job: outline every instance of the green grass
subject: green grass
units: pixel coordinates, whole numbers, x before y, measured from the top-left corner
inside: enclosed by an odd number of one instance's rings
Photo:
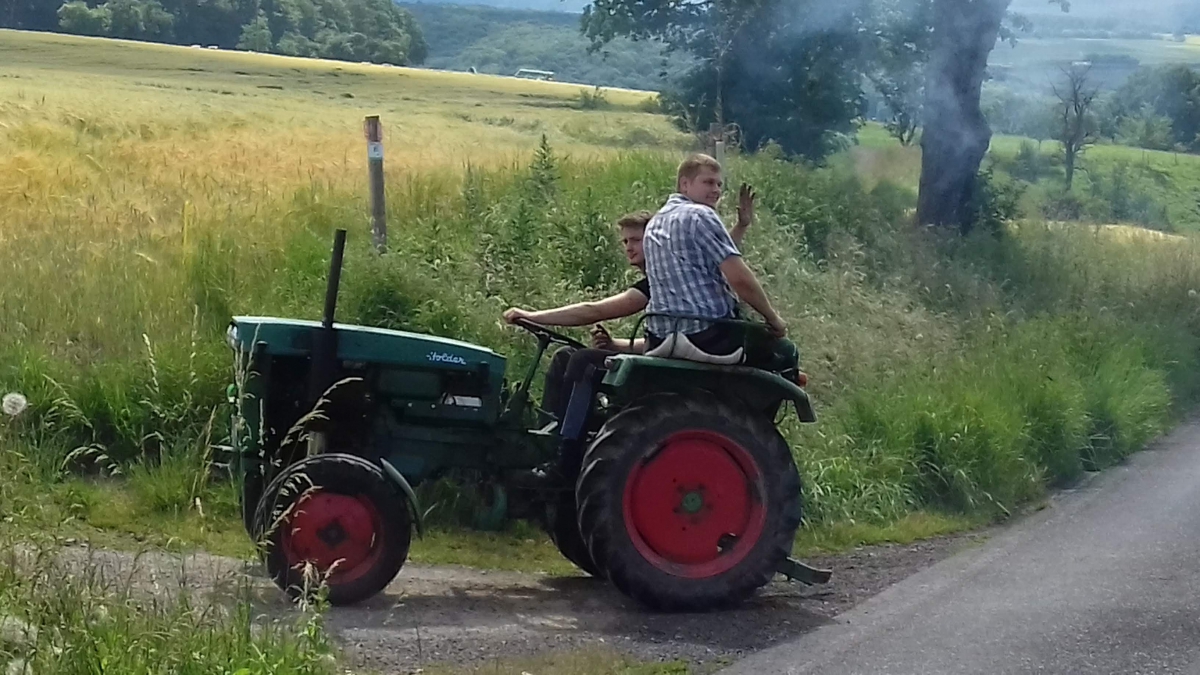
[[[482,343],[507,354],[518,372],[529,363],[531,341],[497,321],[507,306],[541,307],[610,293],[631,282],[609,225],[620,214],[660,203],[686,140],[658,116],[637,111],[646,95],[610,90],[605,108],[583,110],[576,87],[0,31],[0,274],[0,391],[22,390],[32,405],[21,417],[0,419],[0,536],[4,542],[74,538],[124,550],[201,548],[238,557],[251,556],[230,483],[209,476],[210,446],[225,441],[223,392],[233,373],[222,334],[231,313],[318,317],[331,231],[340,226],[352,231],[339,316],[344,321],[425,331]],[[806,519],[795,548],[799,556],[950,534],[1013,516],[1089,470],[1117,464],[1176,422],[1200,397],[1200,247],[1193,239],[1126,236],[1129,231],[1021,221],[999,236],[950,237],[909,227],[919,156],[868,126],[859,145],[820,171],[763,157],[733,157],[729,182],[751,181],[762,198],[745,250],[800,345],[820,423],[802,427],[790,416],[781,425],[804,477]],[[147,613],[78,579],[15,575],[0,565],[0,611],[66,631],[70,669],[84,670],[107,657],[116,672],[158,672],[197,650],[203,672],[328,672],[328,648],[313,618],[262,633],[249,631],[244,613],[198,616],[181,602]],[[540,532],[519,522],[498,533],[470,532],[446,516],[412,550],[412,560],[561,575],[575,573]],[[1102,176],[1127,159],[1139,190],[1155,190],[1179,233],[1195,229],[1196,159],[1097,146],[1085,160]],[[368,247],[360,117],[381,110],[388,125],[388,202],[392,252],[378,257]],[[639,664],[609,653],[574,653],[488,664],[475,672],[693,673],[688,664]],[[34,671],[54,673],[59,655],[39,648]],[[99,605],[116,621],[89,632],[82,628]],[[1017,148],[1013,140],[998,137],[994,154],[1002,165]],[[551,153],[534,157],[544,133]]]
[[[631,282],[610,225],[623,212],[656,206],[668,191],[682,138],[660,117],[629,109],[640,94],[609,92],[610,110],[581,110],[577,91],[530,83],[15,33],[0,33],[15,58],[0,65],[0,149],[0,209],[26,227],[1,227],[0,388],[26,392],[32,408],[8,426],[26,459],[2,484],[9,513],[30,510],[31,527],[71,527],[124,541],[197,546],[243,555],[234,496],[229,486],[200,479],[208,445],[224,440],[222,397],[232,372],[223,332],[231,313],[318,317],[332,229],[352,230],[339,315],[345,321],[431,332],[485,344],[508,355],[515,372],[527,366],[532,344],[497,319],[507,306],[543,307],[613,292]],[[804,475],[806,523],[800,550],[910,539],[1005,517],[1088,468],[1108,466],[1141,447],[1196,398],[1200,251],[1190,240],[1128,241],[1079,229],[1025,223],[999,238],[950,239],[909,228],[917,156],[868,127],[859,146],[820,171],[764,157],[733,157],[729,182],[752,181],[761,195],[758,220],[745,249],[799,343],[821,423],[803,428],[790,418],[782,426]],[[568,570],[542,536],[521,525],[504,534],[462,534],[447,525],[413,548],[414,560],[564,573]],[[391,252],[379,257],[368,250],[359,118],[390,106],[397,112],[387,178]],[[1191,170],[1163,167],[1180,192],[1192,186]],[[116,480],[79,477],[79,473],[121,469]],[[534,157],[544,131],[551,151]],[[484,120],[512,118],[499,129]]]
[[[307,610],[277,619],[265,619],[255,613],[248,588],[234,584],[232,597],[219,599],[177,588],[156,590],[133,575],[111,575],[94,559],[69,555],[41,538],[22,537],[19,549],[16,541],[1,534],[3,557],[0,567],[0,664],[10,673],[82,673],[109,672],[174,675],[223,673],[228,675],[329,674],[336,672],[336,651],[323,632],[319,612]]]
[[[975,530],[987,524],[987,519],[925,512],[914,512],[886,525],[846,521],[824,524],[802,530],[797,539],[795,553],[800,556],[816,554],[837,554],[866,545],[909,544],[919,541]]]
[[[1079,207],[1082,220],[1095,224],[1132,224],[1178,232],[1200,231],[1200,204],[1195,191],[1200,182],[1200,155],[1150,150],[1110,144],[1099,144],[1087,148],[1079,161],[1075,192],[1084,203]],[[915,191],[920,171],[920,147],[902,147],[880,124],[868,123],[859,133],[856,146],[832,162],[840,169],[855,172],[868,186],[883,182],[898,182]],[[1024,216],[1035,219],[1045,218],[1045,202],[1062,194],[1064,184],[1060,145],[1053,141],[1037,142],[1027,138],[997,134],[993,137],[986,165],[997,165],[1005,175],[1013,171],[1013,162],[1023,144],[1032,145],[1043,164],[1043,171],[1035,185],[1026,185],[1021,205]],[[1132,203],[1126,210],[1131,214],[1123,218],[1109,215],[1115,193]],[[1114,175],[1119,173],[1122,183],[1113,186]]]

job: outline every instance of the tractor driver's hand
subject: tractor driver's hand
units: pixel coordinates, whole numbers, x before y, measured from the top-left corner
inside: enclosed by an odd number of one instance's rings
[[[614,344],[611,335],[604,326],[600,324],[595,324],[591,330],[592,344],[592,348],[597,349],[610,350],[614,350]]]
[[[767,320],[767,325],[771,335],[777,338],[784,338],[787,334],[787,324],[782,318],[777,315]]]
[[[531,313],[525,310],[517,308],[510,308],[503,313],[503,318],[507,323],[512,324],[521,319],[529,320]]]

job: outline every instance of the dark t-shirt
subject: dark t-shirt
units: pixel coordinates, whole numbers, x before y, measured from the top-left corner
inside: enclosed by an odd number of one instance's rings
[[[650,286],[648,278],[643,277],[630,288],[636,290],[645,296],[649,300],[651,296]]]

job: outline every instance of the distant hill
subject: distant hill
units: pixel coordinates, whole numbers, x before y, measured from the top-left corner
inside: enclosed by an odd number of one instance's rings
[[[511,10],[531,10],[541,12],[550,12],[580,14],[590,2],[586,0],[472,0],[471,4]],[[455,4],[452,0],[448,2],[440,2],[436,0],[425,0],[421,2],[400,3],[405,5],[420,4],[434,5]]]
[[[1070,12],[1064,14],[1059,7],[1046,0],[1014,0],[1012,7],[1014,11],[1046,20],[1063,20],[1064,25],[1085,26],[1106,26],[1112,29],[1124,27],[1130,29],[1172,32],[1200,10],[1195,0],[1072,0]],[[551,12],[580,13],[590,3],[585,0],[472,0],[476,4],[507,9],[520,9]],[[428,4],[445,4],[434,0],[423,0]]]
[[[428,3],[401,3],[402,7],[410,11],[420,25],[429,49],[425,65],[432,68],[463,71],[473,68],[480,73],[511,75],[521,68],[553,71],[555,80],[660,91],[690,63],[683,55],[665,55],[658,43],[615,40],[598,53],[589,53],[589,43],[579,32],[579,14],[556,11],[518,10],[476,5],[470,6]]]
[[[1042,36],[1059,34],[1065,31],[1086,31],[1099,30],[1126,34],[1133,33],[1171,33],[1186,29],[1197,9],[1197,0],[1070,0],[1070,11],[1064,13],[1058,5],[1046,0],[1014,0],[1011,9],[1033,19],[1036,32]]]

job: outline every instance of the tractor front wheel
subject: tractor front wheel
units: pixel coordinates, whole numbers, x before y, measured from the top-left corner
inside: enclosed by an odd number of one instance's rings
[[[255,538],[263,544],[266,569],[276,584],[294,597],[315,592],[322,584],[328,588],[328,601],[334,605],[352,604],[375,595],[389,584],[406,560],[411,540],[412,518],[403,494],[376,465],[352,454],[318,454],[285,468],[264,490],[254,517]]]
[[[577,485],[579,526],[594,561],[622,592],[652,608],[670,611],[701,611],[735,605],[769,582],[790,551],[801,517],[801,487],[798,472],[786,442],[767,418],[705,394],[688,395],[660,394],[641,400],[609,420],[589,447]]]

